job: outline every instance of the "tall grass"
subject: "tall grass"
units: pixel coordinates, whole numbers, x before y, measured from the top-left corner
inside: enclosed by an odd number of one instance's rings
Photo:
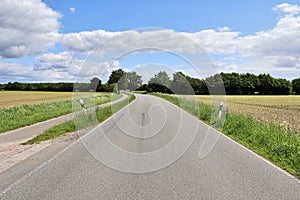
[[[289,132],[281,129],[277,126],[269,123],[262,123],[254,120],[249,116],[230,114],[229,112],[226,117],[225,125],[221,131],[233,139],[274,163],[300,179],[300,138],[294,133]],[[179,106],[200,119],[209,124],[211,119],[211,106],[200,102],[199,105],[199,113],[194,112],[196,109],[188,106],[184,106],[180,105],[177,97],[172,95],[152,94],[169,101]]]
[[[24,126],[31,125],[35,123],[47,120],[52,118],[61,116],[73,112],[72,105],[72,100],[66,101],[49,103],[45,103],[34,105],[25,105],[4,109],[0,109],[0,133],[3,132],[16,129]],[[106,94],[101,96],[91,97],[85,98],[84,101],[87,107],[102,104],[121,97],[121,95],[111,94]],[[74,110],[79,110],[81,105],[74,100]]]
[[[43,133],[24,143],[23,142],[24,145],[37,143],[55,138],[62,135],[89,127],[97,124],[102,122],[114,114],[114,112],[118,111],[119,110],[128,104],[135,99],[135,95],[130,95],[129,99],[130,100],[126,99],[111,106],[110,106],[103,108],[98,108],[94,111],[88,111],[87,115],[86,115],[82,113],[78,115],[72,120],[63,123],[50,128]]]

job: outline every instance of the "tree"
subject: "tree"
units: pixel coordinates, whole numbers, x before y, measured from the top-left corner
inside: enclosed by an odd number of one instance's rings
[[[118,69],[113,71],[112,71],[107,82],[107,84],[118,83],[121,78],[125,75],[125,73],[122,69]]]
[[[276,83],[275,79],[268,74],[260,74],[258,77],[258,82],[259,80],[258,87],[259,88],[257,88],[260,94],[266,94],[270,95],[273,94],[276,87]]]
[[[241,92],[242,80],[239,74],[237,73],[223,73],[223,72],[220,74],[225,88],[226,94],[230,94],[232,95],[239,94],[243,93]]]
[[[247,73],[245,74],[241,74],[240,76],[242,81],[241,86],[241,93],[245,95],[248,95],[255,94],[258,84],[258,77],[254,74]]]
[[[193,78],[186,75],[186,78],[187,80],[190,84],[194,91],[194,93],[198,95],[209,94],[208,89],[204,80],[203,79]]]
[[[100,91],[101,87],[101,80],[99,78],[95,77],[94,78],[90,80],[91,84],[90,86],[90,90],[96,91]]]
[[[131,71],[133,72],[127,72],[126,71],[125,76],[127,80],[127,89],[131,90],[129,91],[133,91],[135,90],[142,85],[142,81],[141,76],[136,73],[137,72]]]
[[[175,72],[173,75],[173,79],[171,83],[171,89],[173,93],[178,94],[194,94],[193,88],[192,88],[185,75],[181,72]]]
[[[170,88],[171,81],[169,76],[168,75],[165,71],[160,71],[151,78],[150,79],[148,82],[148,91],[151,92],[158,92],[167,93],[171,93]]]
[[[299,96],[300,92],[300,78],[292,80],[292,89],[293,93],[298,94]]]
[[[281,79],[281,78],[279,79],[275,79],[276,86],[275,87],[273,94],[284,95],[289,95],[291,92],[292,85],[291,82],[285,79]]]

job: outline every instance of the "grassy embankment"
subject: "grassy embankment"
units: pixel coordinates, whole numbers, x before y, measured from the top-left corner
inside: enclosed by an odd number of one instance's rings
[[[0,101],[1,105],[4,105],[6,101],[8,105],[13,106],[12,102],[18,106],[0,109],[0,133],[19,128],[24,126],[31,125],[35,123],[47,120],[52,118],[57,117],[70,113],[74,110],[80,109],[79,103],[74,103],[74,109],[72,109],[72,93],[46,92],[0,92]],[[117,99],[121,97],[121,95],[112,94],[108,93],[97,93],[94,97],[94,93],[88,94],[88,93],[83,97],[86,107],[98,105]],[[43,102],[45,103],[33,104],[38,102]]]
[[[63,123],[53,127],[47,130],[43,133],[24,143],[25,145],[30,144],[38,143],[42,141],[50,140],[65,134],[93,126],[98,124],[102,122],[111,116],[116,112],[131,102],[135,99],[135,95],[129,95],[129,99],[126,99],[111,106],[110,106],[103,108],[98,108],[94,111],[88,111],[87,116],[82,113],[78,115],[72,120]]]
[[[231,138],[247,147],[262,156],[299,178],[300,178],[300,137],[295,133],[285,130],[278,126],[271,123],[267,123],[256,121],[251,117],[240,114],[228,113],[226,117],[225,125],[221,131]],[[211,112],[212,112],[211,107],[207,104],[199,101],[199,111],[191,106],[188,106],[190,100],[186,100],[186,104],[181,101],[180,105],[177,97],[172,95],[154,94],[154,95],[169,101],[179,106],[194,115],[208,124],[210,124]]]

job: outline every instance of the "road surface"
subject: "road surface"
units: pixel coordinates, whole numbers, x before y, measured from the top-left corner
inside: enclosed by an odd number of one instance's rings
[[[209,127],[170,103],[156,97],[144,95],[137,95],[137,100],[94,129],[82,135],[82,139],[69,144],[64,144],[52,146],[8,170],[0,174],[0,199],[127,199],[131,200],[136,199],[236,199],[300,199],[300,186],[299,181],[225,136],[221,135],[213,149],[203,158],[199,158],[199,151]],[[218,135],[215,130],[213,134]]]

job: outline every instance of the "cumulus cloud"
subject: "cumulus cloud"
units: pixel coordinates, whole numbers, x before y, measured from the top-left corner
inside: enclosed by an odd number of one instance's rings
[[[105,54],[113,52],[120,52],[124,53],[130,51],[138,49],[146,51],[151,51],[151,48],[165,49],[177,52],[189,52],[191,53],[202,52],[198,44],[194,42],[183,33],[179,33],[172,30],[161,30],[139,31],[132,30],[128,31],[118,32],[110,32],[103,30],[96,30],[98,31],[73,33],[67,34],[62,37],[61,42],[64,48],[75,51],[82,52],[94,51],[100,54]]]
[[[284,3],[280,4],[273,8],[274,11],[277,11],[283,13],[297,14],[300,13],[300,6],[296,5],[292,5],[287,3]]]
[[[75,63],[77,64],[83,62],[75,58],[68,52],[62,52],[57,54],[52,53],[44,54],[40,56],[35,58],[35,65],[34,63],[35,70],[40,70],[55,69],[59,69],[70,68]]]
[[[59,19],[62,15],[48,7],[40,0],[1,0],[0,13],[1,13],[0,22],[0,57],[5,58],[18,58],[23,56],[32,55],[43,52],[45,50],[49,47],[55,44],[59,36],[58,31],[60,27]]]
[[[111,71],[120,67],[120,63],[116,60],[108,61],[94,61],[88,57],[85,59],[79,58],[83,55],[75,55],[69,52],[62,52],[58,53],[50,53],[44,54],[36,58],[34,64],[34,71],[50,71],[54,72],[57,76],[61,74],[67,77],[75,79],[79,79],[76,81],[87,81],[93,77],[106,78],[108,77]]]
[[[76,9],[74,7],[70,7],[70,11],[73,13],[75,13]]]
[[[73,81],[74,77],[67,72],[59,72],[51,70],[36,71],[32,66],[27,66],[22,64],[5,62],[0,62],[0,72],[1,70],[0,79],[2,83],[4,83],[16,81],[21,82],[33,82],[31,81],[40,82],[48,82],[67,81]]]

